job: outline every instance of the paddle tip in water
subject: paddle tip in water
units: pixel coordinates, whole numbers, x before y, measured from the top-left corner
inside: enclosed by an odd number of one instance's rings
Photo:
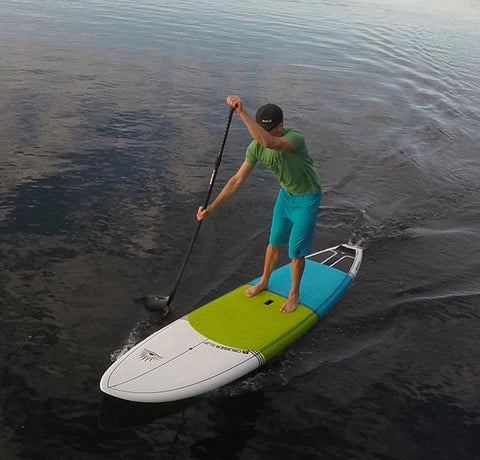
[[[142,302],[146,309],[152,312],[161,313],[164,315],[168,314],[169,310],[168,302],[169,298],[168,296],[153,295],[149,295],[142,298]]]

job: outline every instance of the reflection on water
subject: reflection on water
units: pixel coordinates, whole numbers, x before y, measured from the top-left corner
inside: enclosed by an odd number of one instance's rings
[[[478,53],[480,6],[475,0],[417,2],[406,0],[224,2],[209,0],[169,3],[95,0],[34,2],[0,1],[0,251],[1,351],[2,452],[6,457],[119,458],[166,456],[170,458],[263,458],[267,450],[279,458],[323,456],[334,458],[473,458],[479,453],[477,384],[479,356],[477,351],[478,309],[478,124],[480,120],[480,57]],[[242,94],[250,112],[269,99],[284,107],[287,125],[302,127],[325,186],[315,242],[320,248],[351,240],[365,245],[365,259],[358,280],[334,311],[315,329],[272,364],[244,380],[167,414],[154,408],[138,413],[116,408],[106,414],[125,432],[98,430],[99,380],[113,353],[159,327],[133,300],[152,292],[169,293],[196,224],[193,214],[205,193],[228,113],[223,98],[230,92]],[[259,274],[277,183],[264,169],[258,168],[240,193],[202,228],[169,320]],[[228,138],[218,179],[218,188],[239,165],[250,137],[235,116]]]

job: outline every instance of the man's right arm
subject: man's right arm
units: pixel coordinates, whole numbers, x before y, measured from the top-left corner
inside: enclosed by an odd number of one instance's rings
[[[264,147],[275,150],[285,152],[289,152],[293,150],[293,145],[285,136],[275,136],[261,127],[244,109],[242,99],[237,95],[232,95],[227,97],[227,104],[234,109],[241,119],[252,137],[255,140]]]

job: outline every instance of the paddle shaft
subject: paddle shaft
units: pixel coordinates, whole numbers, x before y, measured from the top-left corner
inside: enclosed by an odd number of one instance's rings
[[[203,207],[205,208],[208,206],[212,192],[214,183],[216,178],[221,161],[229,129],[234,111],[234,108],[231,108],[228,115],[228,119],[220,149],[215,162],[210,179],[208,191]],[[194,234],[187,252],[180,269],[174,286],[167,300],[166,305],[169,306],[173,299],[176,293],[183,275],[190,256],[200,230],[203,221],[199,220]]]

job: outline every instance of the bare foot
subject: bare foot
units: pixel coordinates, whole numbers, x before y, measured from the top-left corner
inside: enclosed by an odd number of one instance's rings
[[[247,297],[252,297],[256,295],[267,288],[267,283],[263,283],[261,281],[256,284],[255,285],[248,288],[245,293]]]
[[[285,313],[289,313],[295,311],[297,307],[299,299],[298,295],[290,295],[287,300],[281,308],[280,311],[284,312]]]

